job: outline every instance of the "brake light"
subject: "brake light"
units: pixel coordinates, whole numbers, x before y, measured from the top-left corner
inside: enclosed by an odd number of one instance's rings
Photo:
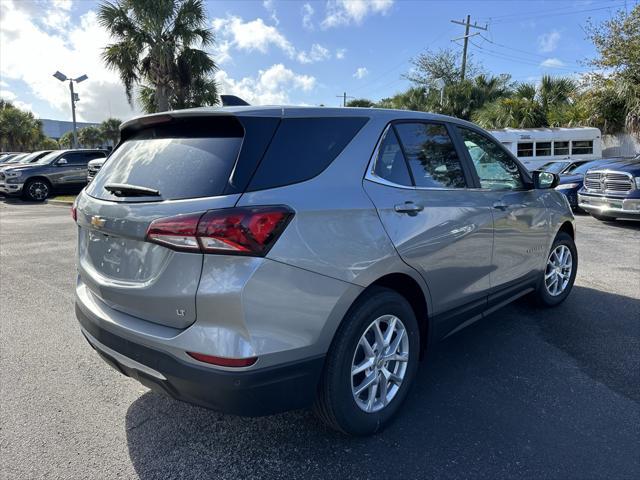
[[[77,223],[77,209],[75,203],[74,203],[71,208],[71,215],[75,223],[76,221]]]
[[[231,358],[214,356],[200,353],[190,352],[185,352],[190,356],[195,359],[202,362],[220,366],[231,367],[245,367],[253,365],[257,361],[257,357],[237,358]]]
[[[147,232],[147,240],[176,250],[209,253],[217,253],[241,255],[264,256],[282,233],[293,216],[293,210],[284,206],[262,206],[260,207],[246,207],[212,210],[202,213],[158,219],[151,223]]]

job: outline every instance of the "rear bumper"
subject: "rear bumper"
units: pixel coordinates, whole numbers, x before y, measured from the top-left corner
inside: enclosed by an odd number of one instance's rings
[[[271,367],[235,372],[187,363],[167,353],[132,342],[107,330],[88,317],[76,303],[76,314],[86,339],[107,363],[123,374],[136,379],[148,388],[168,395],[176,399],[222,412],[246,416],[262,416],[310,406],[313,402],[324,361],[324,355]]]

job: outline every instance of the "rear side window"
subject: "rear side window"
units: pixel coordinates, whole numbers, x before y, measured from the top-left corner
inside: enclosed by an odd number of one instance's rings
[[[367,122],[367,118],[338,117],[336,118],[291,118],[282,120],[268,149],[249,185],[248,190],[252,191],[278,187],[306,181],[316,176],[328,167]]]
[[[221,117],[180,124],[144,129],[122,143],[112,154],[92,183],[88,186],[87,193],[93,197],[121,202],[124,198],[114,196],[103,187],[109,184],[127,184],[159,190],[161,200],[171,200],[222,195],[239,153],[243,139],[244,130],[237,120],[229,117]]]
[[[452,141],[445,126],[441,124],[421,123],[400,123],[395,126],[404,149],[415,183],[416,187],[439,188],[466,188],[466,183],[462,165]]]
[[[379,153],[375,163],[374,174],[379,177],[393,183],[401,185],[411,186],[412,182],[409,174],[403,153],[396,136],[394,129],[390,128],[386,131],[385,136],[382,141],[379,149]]]

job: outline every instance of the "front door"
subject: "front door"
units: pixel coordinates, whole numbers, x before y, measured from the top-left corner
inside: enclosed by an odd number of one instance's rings
[[[533,189],[526,173],[521,170],[521,166],[495,141],[479,130],[458,126],[457,130],[473,164],[482,194],[492,208],[494,231],[494,243],[491,267],[491,285],[495,290],[532,278],[544,267],[549,241],[549,219],[542,196],[543,191]]]
[[[402,259],[420,273],[428,284],[433,306],[432,316],[440,318],[438,332],[442,335],[452,330],[463,320],[484,309],[490,284],[493,232],[491,207],[487,199],[470,188],[471,176],[465,160],[460,158],[451,139],[449,128],[445,123],[400,122],[388,127],[384,134],[364,183],[365,190],[375,205],[386,230]]]

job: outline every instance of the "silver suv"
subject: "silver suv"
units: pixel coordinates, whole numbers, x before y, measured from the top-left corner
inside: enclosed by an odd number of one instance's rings
[[[553,189],[558,177],[545,171],[531,174],[495,139],[474,124],[447,117],[409,111],[274,107],[227,107],[178,111],[141,117],[122,124],[122,141],[87,188],[79,195],[72,211],[78,227],[78,272],[75,309],[84,335],[101,357],[122,373],[177,399],[239,415],[263,415],[313,405],[320,417],[332,427],[351,434],[370,434],[382,428],[400,409],[416,373],[419,359],[437,342],[521,296],[531,294],[542,306],[555,306],[567,298],[578,269],[573,216],[565,197]]]

